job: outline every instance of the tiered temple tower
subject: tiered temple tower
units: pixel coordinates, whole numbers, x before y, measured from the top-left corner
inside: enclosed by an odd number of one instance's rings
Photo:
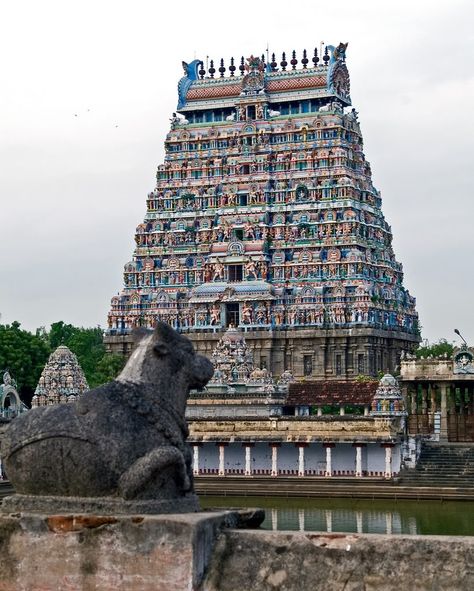
[[[66,403],[75,402],[79,396],[86,392],[89,388],[85,376],[76,356],[67,346],[60,345],[50,356],[42,372],[32,400],[32,407],[43,406],[61,403]]]
[[[112,300],[106,343],[110,350],[129,353],[132,345],[131,330],[136,326],[152,327],[158,318],[188,334],[200,352],[210,356],[218,340],[229,326],[239,327],[253,351],[255,365],[268,368],[276,377],[288,369],[296,376],[341,380],[358,375],[397,370],[401,351],[413,350],[419,339],[415,301],[404,287],[402,269],[392,250],[392,232],[381,211],[381,196],[372,183],[370,165],[365,159],[357,112],[350,108],[349,76],[346,64],[346,44],[325,47],[322,55],[304,53],[299,63],[294,51],[291,59],[271,60],[251,56],[236,66],[233,57],[228,68],[211,60],[206,72],[202,61],[183,62],[184,75],[178,83],[179,104],[165,141],[166,159],[158,168],[156,188],[148,195],[145,219],[136,229],[136,247],[132,261],[125,265],[124,290]]]

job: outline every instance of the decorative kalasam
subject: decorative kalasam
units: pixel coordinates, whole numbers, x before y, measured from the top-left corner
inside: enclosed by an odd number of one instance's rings
[[[162,322],[158,324],[154,332],[144,332],[125,368],[116,380],[86,393],[74,403],[35,408],[13,421],[6,431],[2,447],[2,456],[7,474],[17,494],[5,501],[3,510],[80,510],[121,513],[134,512],[178,512],[198,510],[198,502],[193,490],[191,455],[186,439],[188,432],[184,416],[186,403],[190,389],[203,387],[212,376],[213,368],[209,360],[196,354],[190,341]]]

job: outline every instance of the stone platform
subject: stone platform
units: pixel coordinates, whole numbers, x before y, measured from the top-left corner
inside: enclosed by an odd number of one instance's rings
[[[178,499],[146,500],[138,500],[128,501],[123,499],[110,497],[64,497],[15,494],[4,499],[2,509],[2,513],[23,513],[46,514],[50,515],[60,513],[111,515],[116,516],[120,515],[143,514],[150,515],[180,513],[191,513],[200,511],[198,496],[192,493]]]
[[[237,529],[243,525],[257,523],[260,516],[249,510],[153,516],[129,516],[9,514],[0,515],[0,591],[321,591],[333,590],[360,591],[426,591],[430,590],[459,591],[474,588],[474,538],[429,536],[399,536],[257,531]]]
[[[259,509],[151,516],[110,516],[69,514],[47,515],[21,513],[0,514],[0,591],[83,591],[87,590],[114,591],[190,591],[198,588],[210,561],[215,543],[222,529],[262,523],[264,512]]]

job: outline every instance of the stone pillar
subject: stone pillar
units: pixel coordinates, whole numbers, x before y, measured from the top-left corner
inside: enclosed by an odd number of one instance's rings
[[[440,442],[448,442],[448,424],[447,401],[447,387],[446,383],[440,383],[439,387],[441,395],[441,400],[440,431]]]
[[[245,475],[247,476],[252,475],[251,455],[251,451],[254,444],[252,443],[246,443],[244,444],[245,452]]]
[[[425,384],[421,384],[422,402],[422,415],[426,415],[428,411],[428,395],[427,388]]]
[[[340,416],[344,416],[345,414],[345,407],[343,406],[341,406],[339,412]]]
[[[305,448],[308,444],[300,444],[302,443],[298,444],[297,445],[299,453],[298,464],[298,476],[300,477],[304,477],[305,475]]]
[[[385,448],[385,472],[384,476],[387,478],[392,478],[392,452],[393,444],[389,443],[385,444],[382,444],[382,447]]]
[[[278,476],[278,448],[279,448],[281,444],[279,443],[271,443],[272,453],[272,459],[271,476],[275,477]]]
[[[436,396],[436,392],[434,386],[434,384],[430,384],[429,388],[430,392],[430,407],[431,413],[435,413],[437,410]]]
[[[278,514],[277,509],[272,509],[271,512],[271,518],[272,530],[274,531],[278,530]]]
[[[332,448],[336,446],[335,445],[334,443],[324,443],[323,445],[326,449],[326,469],[325,476],[328,477],[332,477]]]
[[[299,527],[299,531],[305,531],[305,511],[304,509],[300,509],[298,512]]]
[[[356,523],[357,533],[359,534],[363,533],[363,514],[361,511],[357,511],[356,514]]]
[[[225,475],[225,448],[227,445],[227,443],[219,443],[219,468],[218,473],[221,477]]]
[[[355,443],[354,442],[353,447],[355,447],[356,454],[355,471],[355,476],[358,477],[362,477],[362,449],[365,445],[366,444],[359,443]]]
[[[325,511],[326,523],[326,528],[328,533],[331,533],[332,531],[332,510],[327,510]]]
[[[417,413],[417,390],[415,389],[416,390],[411,389],[410,392],[410,414],[412,415],[416,415]]]
[[[409,405],[408,386],[405,384],[401,384],[401,392],[405,407],[405,409],[409,410],[411,412]]]
[[[391,535],[393,530],[392,513],[391,512],[387,512],[386,515],[386,533],[387,535]]]
[[[322,408],[321,406],[317,406],[317,415],[318,417],[322,416]]]
[[[370,407],[367,405],[365,406],[364,407],[364,416],[369,416]]]
[[[199,475],[199,449],[200,445],[198,444],[193,444],[193,474],[195,475]]]

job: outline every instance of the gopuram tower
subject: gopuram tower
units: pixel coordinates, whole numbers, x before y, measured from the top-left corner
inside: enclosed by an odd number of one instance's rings
[[[179,103],[165,142],[165,162],[158,166],[156,188],[148,195],[145,219],[136,229],[136,248],[132,260],[124,266],[124,289],[112,299],[106,339],[107,349],[128,354],[132,346],[131,330],[137,326],[152,327],[159,319],[190,336],[198,351],[209,356],[228,327],[236,327],[244,333],[257,367],[267,367],[276,377],[289,369],[296,378],[306,376],[316,379],[349,379],[357,376],[396,371],[401,352],[413,350],[419,340],[415,300],[403,286],[402,265],[396,261],[392,248],[392,232],[382,213],[380,192],[372,185],[370,164],[365,160],[357,112],[351,106],[345,44],[338,44],[298,60],[294,51],[288,62],[284,53],[280,62],[252,56],[227,66],[211,61],[206,71],[202,61],[183,62],[184,74],[178,85]]]

